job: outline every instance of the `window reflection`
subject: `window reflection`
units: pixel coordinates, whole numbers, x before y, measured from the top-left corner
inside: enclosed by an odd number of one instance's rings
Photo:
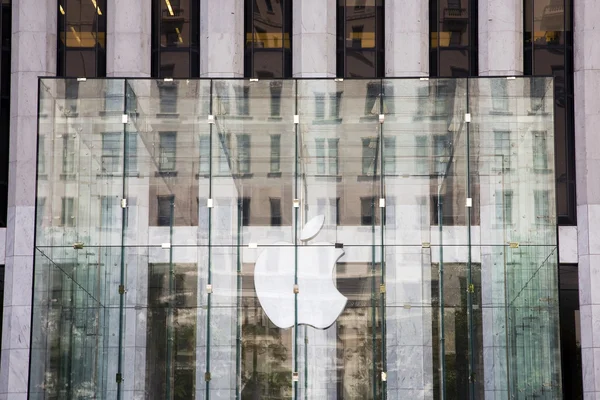
[[[477,0],[430,0],[429,8],[430,16],[430,76],[451,77],[461,77],[477,75],[478,71],[477,62]]]
[[[57,76],[88,77],[101,77],[106,75],[106,0],[58,0],[58,39]]]
[[[574,143],[573,68],[572,0],[526,0],[524,4],[524,75],[541,76],[554,76],[554,118],[555,140],[556,190],[558,215],[560,224],[575,224],[575,176]],[[532,112],[546,112],[542,98],[545,92],[545,87],[536,87],[535,83],[531,86],[532,104]]]
[[[278,1],[266,0],[245,0],[245,49],[244,68],[246,77],[267,78],[287,78],[292,76],[291,40],[292,32],[292,0],[282,0]]]
[[[337,15],[337,77],[351,77],[364,78],[381,77],[385,76],[385,66],[384,55],[385,51],[384,40],[384,0],[338,0]]]
[[[199,37],[200,33],[199,18],[199,0],[153,0],[152,7],[152,76],[159,77],[176,77],[183,78],[199,76]]]

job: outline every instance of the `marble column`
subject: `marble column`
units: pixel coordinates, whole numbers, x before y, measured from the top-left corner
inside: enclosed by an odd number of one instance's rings
[[[574,9],[574,79],[575,137],[577,192],[579,286],[581,332],[581,346],[584,398],[595,398],[600,397],[600,293],[597,288],[600,284],[600,195],[597,170],[600,166],[600,138],[597,133],[597,128],[600,121],[600,99],[597,94],[600,83],[600,22],[597,17],[600,12],[600,3],[591,0],[578,1]]]
[[[200,27],[201,31],[200,46],[200,77],[243,77],[244,61],[244,2],[239,0],[200,0]]]
[[[12,63],[9,170],[8,209],[6,240],[6,259],[0,380],[0,399],[27,399],[28,388],[33,262],[35,210],[38,77],[53,75],[56,71],[56,2],[49,0],[21,0],[12,3]]]
[[[106,67],[107,77],[149,77],[151,72],[151,8],[146,0],[107,0],[107,10],[108,14],[107,23],[107,63]]]
[[[479,76],[511,76],[523,74],[523,0],[507,0],[503,1],[491,0],[480,0],[478,4],[478,25],[479,35],[478,46]]]
[[[429,76],[429,6],[427,1],[397,0],[385,2],[385,77],[406,77]]]
[[[336,77],[336,0],[304,0],[293,2],[293,38],[292,42],[293,70],[293,77],[303,78],[326,77]]]

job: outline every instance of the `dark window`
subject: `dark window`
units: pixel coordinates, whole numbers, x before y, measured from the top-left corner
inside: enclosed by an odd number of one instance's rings
[[[250,173],[251,159],[251,151],[250,136],[247,134],[238,134],[237,139],[238,173],[245,174]]]
[[[11,38],[12,34],[11,19],[11,0],[4,0],[0,2],[0,114],[0,161],[0,197],[0,227],[6,227],[7,219],[7,209],[9,162],[10,120],[10,96],[11,74]]]
[[[200,0],[152,0],[152,76],[162,78],[168,77],[179,78],[199,77],[200,73],[199,51],[200,35]]]
[[[241,216],[242,220],[242,226],[249,226],[250,224],[250,198],[242,198],[241,200],[242,214]]]
[[[366,197],[361,199],[361,225],[371,225],[375,223],[375,197]]]
[[[279,198],[270,198],[270,215],[271,220],[270,222],[271,226],[280,226],[282,222],[281,207],[281,199]]]
[[[358,2],[354,0],[337,0],[338,5],[337,10],[337,77],[361,77],[366,78],[383,77],[385,73],[384,12],[384,0],[369,0]]]
[[[335,138],[326,139],[315,139],[317,164],[317,175],[338,175],[339,172],[338,167],[338,151],[339,139]]]
[[[174,196],[170,195],[165,196],[157,196],[158,203],[157,224],[159,226],[170,226],[172,218],[171,215],[173,211]]]
[[[176,165],[176,137],[177,137],[175,132],[160,132],[159,155],[159,171],[175,171]]]
[[[106,77],[106,37],[107,19],[106,15],[107,9],[105,0],[84,1],[78,0],[58,0],[57,21],[58,35],[57,76],[84,77]]]
[[[74,198],[70,197],[63,197],[61,200],[61,226],[71,227],[75,226],[75,221],[76,219],[74,207]]]
[[[292,0],[281,0],[277,1],[267,0],[245,0],[245,47],[244,68],[246,77],[259,78],[290,78],[292,74],[291,40],[292,36]]]
[[[477,49],[478,23],[477,0],[449,0],[445,2],[437,0],[429,0],[430,55],[430,76],[439,77],[457,77],[474,76],[478,75]]]
[[[560,224],[576,224],[575,179],[573,80],[573,35],[572,26],[573,4],[572,0],[535,0],[524,0],[524,74],[531,76],[554,76],[554,136],[557,216]],[[544,80],[531,82],[531,112],[536,113],[548,111],[543,109],[546,90]]]
[[[159,96],[159,101],[160,113],[165,114],[172,114],[177,112],[177,101],[178,87],[176,82],[158,82]]]
[[[281,134],[275,134],[271,136],[270,151],[270,173],[277,173],[281,171],[280,155],[281,151]]]
[[[362,138],[362,174],[367,175],[374,175],[377,170],[376,161],[377,163],[378,145],[378,137],[370,137],[368,138]]]
[[[123,145],[121,141],[121,134],[118,132],[114,132],[110,133],[104,133],[102,136],[102,173],[112,174],[120,172],[120,157],[121,149]]]

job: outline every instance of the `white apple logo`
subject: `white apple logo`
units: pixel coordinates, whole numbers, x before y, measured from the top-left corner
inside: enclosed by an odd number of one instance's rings
[[[334,269],[338,259],[344,255],[344,250],[335,248],[332,243],[316,243],[311,246],[298,246],[298,323],[312,326],[319,329],[325,329],[332,325],[342,312],[348,299],[338,291],[334,284]],[[267,315],[274,324],[281,328],[288,328],[294,326],[294,264],[295,260],[293,243],[285,242],[277,242],[274,247],[269,248],[260,254],[256,262],[254,274],[254,280],[256,293],[262,307]],[[315,237],[321,229],[324,223],[324,215],[318,215],[309,221],[302,230],[300,240],[307,241]]]

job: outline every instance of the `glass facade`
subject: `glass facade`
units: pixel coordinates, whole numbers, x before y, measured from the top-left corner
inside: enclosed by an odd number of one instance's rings
[[[478,31],[478,0],[429,0],[430,59],[429,66],[430,76],[441,77],[465,77],[478,75],[478,57],[477,53]]]
[[[524,75],[539,76],[555,76],[555,81],[553,110],[555,118],[556,177],[557,211],[560,224],[572,225],[576,224],[576,201],[574,113],[574,88],[572,11],[573,5],[571,0],[525,0],[524,5]]]
[[[337,76],[344,78],[381,78],[385,76],[384,10],[384,0],[337,0]]]
[[[245,0],[245,42],[244,75],[249,78],[290,78],[292,74],[292,14],[293,4],[292,0]]]
[[[151,72],[153,77],[166,78],[180,78],[199,77],[200,71],[199,51],[200,41],[200,0],[152,0],[152,59]]]
[[[352,80],[215,80],[91,79],[80,83],[77,114],[66,113],[68,79],[40,78],[37,197],[33,309],[29,392],[32,399],[98,398],[197,399],[396,399],[409,398],[559,398],[561,392],[555,191],[554,180],[553,80],[549,78],[400,79]],[[548,112],[529,112],[542,101]],[[511,113],[494,112],[500,104]]]
[[[65,77],[101,77],[106,76],[106,15],[107,11],[106,0],[59,0],[57,14],[58,34],[57,75]],[[76,89],[71,89],[73,97],[77,96]]]

